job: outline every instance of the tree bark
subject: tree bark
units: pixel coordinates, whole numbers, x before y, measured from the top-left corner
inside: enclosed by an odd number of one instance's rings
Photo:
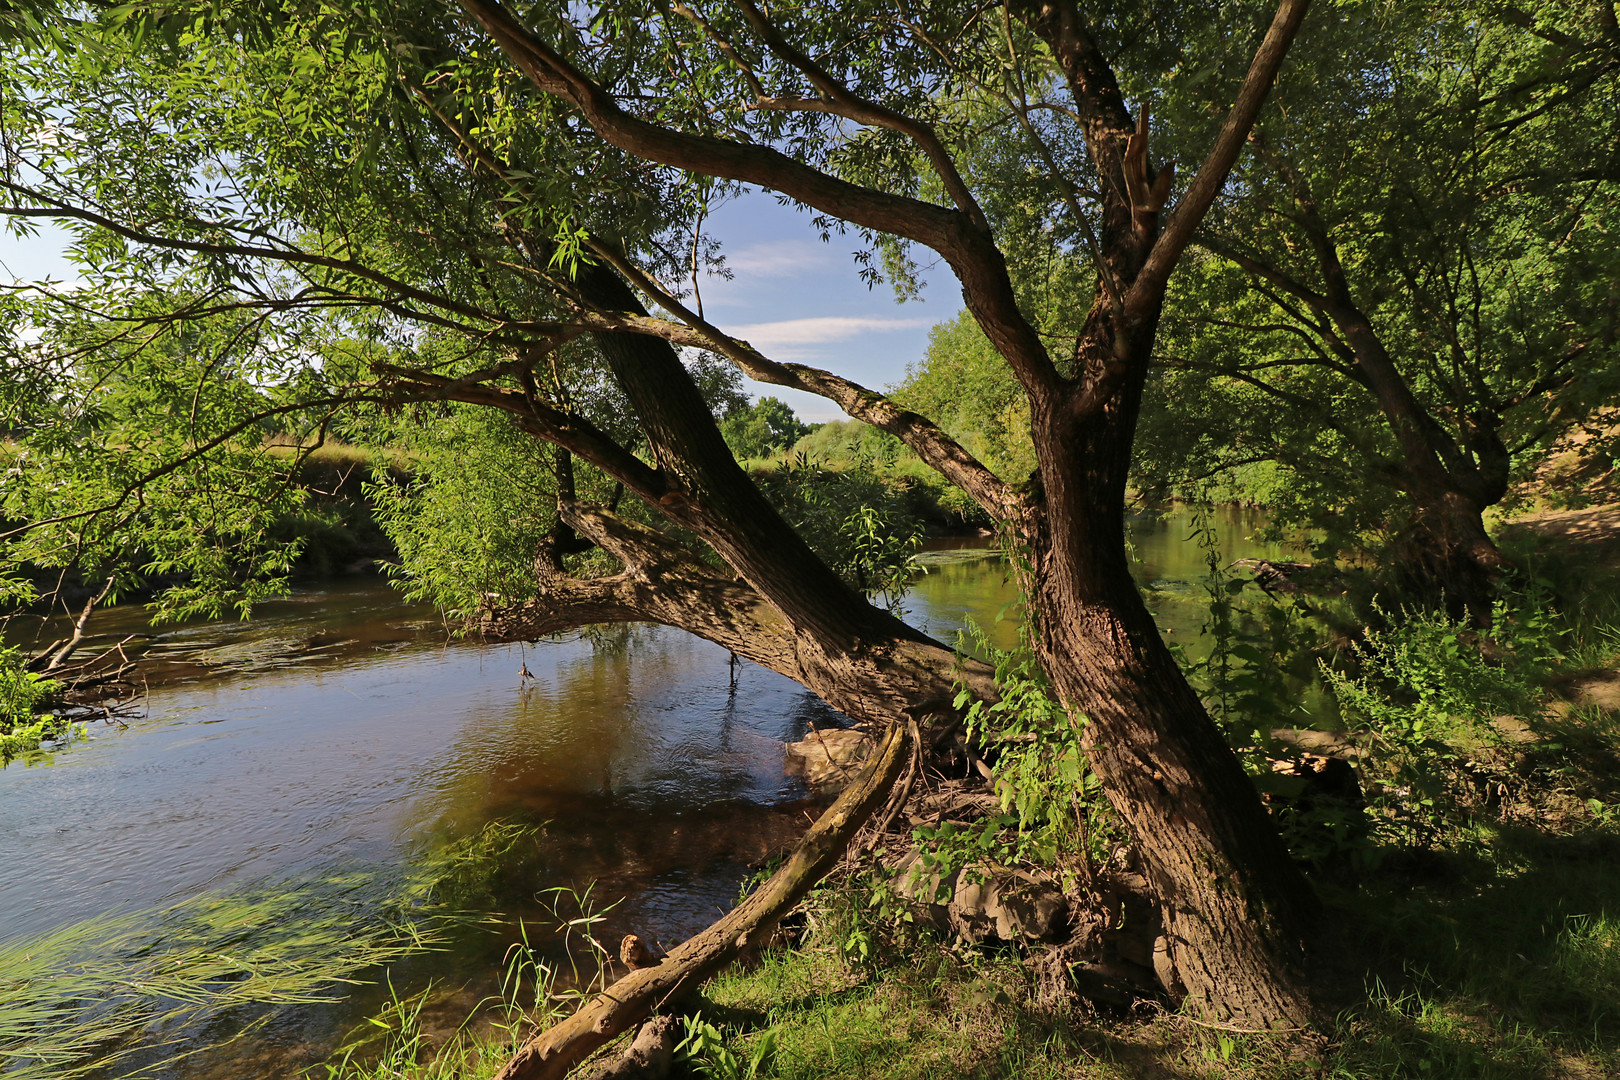
[[[852,643],[837,648],[823,639],[818,629],[800,624],[745,583],[698,560],[692,553],[660,532],[620,518],[600,508],[565,502],[559,509],[562,520],[621,563],[624,571],[614,576],[584,580],[558,575],[542,579],[539,598],[515,604],[493,602],[481,619],[480,632],[487,640],[531,640],[589,624],[634,621],[654,622],[687,631],[800,683],[853,719],[884,726],[955,716],[953,698],[961,685],[981,699],[994,701],[996,693],[990,668],[906,627],[904,633],[884,632],[899,621],[866,604],[875,617],[865,623],[846,625],[839,637]],[[784,564],[777,572],[789,576],[796,568]]]
[[[1170,230],[1161,235],[1158,218],[1170,190],[1169,175],[1147,165],[1148,117],[1131,118],[1111,68],[1073,0],[1016,3],[1013,12],[1045,38],[1068,79],[1101,192],[1098,294],[1075,354],[1078,372],[1062,376],[1018,306],[1005,261],[990,232],[968,207],[953,210],[847,182],[764,146],[682,131],[630,115],[609,92],[490,0],[461,0],[539,90],[569,102],[605,142],[650,161],[769,187],[842,219],[926,244],[946,257],[963,286],[964,302],[1029,394],[1039,471],[1035,490],[1010,522],[1028,543],[1031,564],[1022,571],[1043,664],[1076,718],[1108,796],[1132,830],[1165,910],[1175,968],[1200,1011],[1269,1027],[1305,1023],[1311,1010],[1298,978],[1314,900],[1237,762],[1165,647],[1130,578],[1122,532],[1125,476],[1166,280],[1193,229],[1219,190],[1305,12],[1306,0],[1283,0],[1213,150],[1203,164]],[[875,709],[850,682],[872,670],[861,658],[872,641],[904,658],[929,656],[932,643],[862,601],[818,563],[731,459],[672,349],[629,334],[603,334],[597,339],[643,423],[667,490],[653,493],[671,519],[706,541],[786,623],[797,678],[840,708],[896,715],[884,690]],[[613,311],[640,311],[619,278],[581,274],[581,288]]]
[[[1313,1019],[1307,968],[1318,903],[1243,770],[1162,640],[1130,574],[1124,541],[1124,492],[1145,371],[1132,369],[1103,409],[1079,416],[1069,401],[1038,410],[1033,418],[1044,496],[1025,522],[1033,543],[1026,581],[1043,666],[1080,726],[1083,745],[1112,805],[1128,825],[1160,907],[1175,985],[1165,987],[1174,997],[1188,999],[1197,1013],[1271,1030],[1307,1026]],[[1156,323],[1140,324],[1133,335],[1116,333],[1105,304],[1094,306],[1087,349],[1115,349],[1123,336],[1133,354],[1148,355]]]
[[[1069,79],[1103,194],[1100,240],[1104,271],[1075,351],[1078,374],[1060,393],[1032,394],[1032,427],[1041,483],[1020,523],[1031,549],[1024,576],[1043,667],[1081,729],[1082,743],[1113,807],[1127,823],[1162,911],[1173,983],[1165,989],[1201,1013],[1271,1030],[1307,1026],[1314,1020],[1306,969],[1317,898],[1290,857],[1250,781],[1165,645],[1130,575],[1124,535],[1125,494],[1134,437],[1170,265],[1161,244],[1184,244],[1204,209],[1183,202],[1172,230],[1159,231],[1162,178],[1149,164],[1146,111],[1133,123],[1112,73],[1073,2],[1053,1],[1019,6],[1023,18],[1047,40]],[[1223,181],[1304,12],[1304,3],[1284,2],[1259,50],[1231,115],[1191,190],[1210,199]]]

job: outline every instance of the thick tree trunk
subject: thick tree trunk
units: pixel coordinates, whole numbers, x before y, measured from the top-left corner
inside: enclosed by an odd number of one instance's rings
[[[1283,0],[1209,158],[1201,166],[1160,246],[1158,216],[1171,192],[1171,175],[1148,167],[1146,111],[1132,119],[1110,65],[1074,0],[1012,4],[1014,14],[1047,40],[1070,85],[1104,205],[1097,250],[1103,287],[1078,352],[1079,372],[1061,372],[1023,312],[986,220],[926,124],[910,128],[953,193],[955,210],[856,185],[766,147],[666,128],[626,112],[615,97],[493,3],[463,2],[541,91],[568,100],[608,143],[666,165],[765,186],[853,223],[925,244],[945,256],[963,284],[965,302],[1030,395],[1041,486],[1015,515],[1033,560],[1025,575],[1042,660],[1066,704],[1091,716],[1083,733],[1109,797],[1131,827],[1165,911],[1170,960],[1200,1010],[1268,1027],[1304,1023],[1310,1011],[1296,976],[1313,902],[1252,788],[1163,644],[1131,581],[1125,558],[1122,518],[1125,474],[1165,282],[1191,231],[1215,198],[1303,17],[1305,0]],[[667,490],[649,492],[675,521],[706,541],[787,624],[799,679],[840,707],[851,694],[848,661],[880,642],[896,656],[919,658],[936,645],[864,603],[813,557],[735,465],[673,352],[629,335],[604,334],[600,346],[641,418]],[[579,276],[590,302],[617,312],[640,310],[618,279],[595,272]],[[893,115],[840,90],[832,95],[859,123]],[[833,78],[766,36],[782,58],[822,81]]]
[[[1490,538],[1484,526],[1481,507],[1465,494],[1452,488],[1432,494],[1415,485],[1411,489],[1415,504],[1411,517],[1394,540],[1395,568],[1404,592],[1444,607],[1454,616],[1471,618],[1478,625],[1489,625],[1499,580],[1513,565]]]
[[[1334,303],[1329,311],[1354,356],[1361,380],[1374,393],[1401,455],[1403,484],[1413,504],[1413,514],[1395,542],[1398,569],[1408,590],[1488,624],[1497,581],[1512,565],[1486,533],[1481,514],[1506,494],[1510,469],[1510,457],[1497,434],[1495,416],[1474,417],[1473,437],[1467,448],[1449,434],[1415,395],[1370,320],[1354,303],[1333,248],[1326,248],[1332,258],[1324,257]]]
[[[1052,45],[1087,124],[1087,138],[1104,194],[1100,238],[1104,272],[1075,351],[1076,377],[1061,387],[1032,392],[1032,430],[1041,484],[1020,524],[1031,556],[1024,576],[1043,666],[1081,730],[1083,744],[1111,804],[1128,826],[1160,906],[1166,935],[1160,976],[1170,994],[1185,997],[1195,1012],[1267,1030],[1305,1026],[1314,1020],[1304,970],[1318,902],[1285,848],[1254,787],[1167,649],[1131,578],[1123,534],[1126,485],[1140,405],[1159,320],[1162,290],[1137,293],[1155,257],[1168,176],[1149,162],[1146,110],[1132,122],[1115,79],[1074,3],[1021,4],[1022,17]],[[1189,189],[1217,189],[1225,171],[1201,171]],[[1301,5],[1278,15],[1279,22],[1301,17]],[[1231,127],[1238,139],[1249,129],[1246,120]],[[1184,235],[1196,219],[1175,225]]]
[[[1027,580],[1043,666],[1082,729],[1082,741],[1110,802],[1128,825],[1161,908],[1170,976],[1165,989],[1188,999],[1197,1013],[1266,1029],[1306,1026],[1313,1018],[1306,982],[1308,943],[1318,911],[1316,898],[1283,844],[1253,785],[1167,649],[1130,575],[1124,540],[1124,486],[1141,385],[1129,379],[1106,409],[1085,420],[1062,406],[1039,411],[1034,419],[1037,452],[1041,459],[1045,498],[1029,524],[1033,557]],[[1103,349],[1116,340],[1100,312],[1091,341]],[[1131,344],[1151,348],[1151,327]]]
[[[736,577],[700,562],[692,553],[663,534],[595,507],[566,502],[559,507],[563,521],[621,563],[625,570],[611,577],[580,580],[558,575],[541,581],[541,596],[518,604],[497,604],[485,613],[479,630],[487,640],[532,640],[588,624],[633,621],[652,622],[679,628],[795,680],[853,719],[884,726],[955,715],[952,698],[964,684],[982,699],[994,700],[993,675],[986,665],[958,656],[953,650],[904,626],[904,634],[890,631],[899,621],[867,604],[873,616],[867,623],[847,623],[840,636],[853,642],[836,648],[823,639],[821,629],[797,622]],[[797,568],[785,564],[780,572],[791,575]]]

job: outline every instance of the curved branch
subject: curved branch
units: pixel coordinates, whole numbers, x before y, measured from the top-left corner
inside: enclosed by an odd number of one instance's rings
[[[582,458],[649,502],[656,502],[669,490],[661,474],[581,416],[570,414],[526,393],[487,385],[486,380],[526,370],[526,365],[514,362],[455,378],[384,363],[374,363],[373,369],[392,380],[390,387],[408,388],[410,396],[420,400],[446,400],[493,407],[512,414],[525,430]]]
[[[197,254],[224,255],[276,261],[298,266],[317,267],[353,275],[397,292],[400,296],[483,322],[498,323],[510,321],[478,308],[420,288],[358,263],[289,247],[283,248],[233,243],[213,243],[167,236],[135,228],[83,207],[74,205],[0,178],[0,188],[49,205],[43,206],[0,206],[0,217],[67,219],[83,221],[140,244]]]
[[[379,400],[365,395],[345,395],[307,400],[260,410],[214,437],[197,445],[174,459],[149,471],[127,485],[112,500],[90,509],[32,521],[0,533],[0,541],[12,539],[42,527],[95,517],[120,510],[129,499],[143,492],[147,486],[169,475],[271,417],[333,405],[366,400]]]
[[[972,497],[989,515],[1004,520],[1012,513],[1015,497],[1003,481],[929,419],[899,406],[885,396],[823,369],[771,360],[748,343],[728,335],[691,310],[653,278],[607,244],[594,241],[592,248],[659,304],[677,316],[681,323],[625,314],[621,327],[659,336],[674,343],[715,351],[733,362],[745,375],[756,381],[812,393],[837,403],[847,414],[899,438],[927,464]]]
[[[494,1080],[560,1080],[580,1061],[671,999],[696,986],[736,958],[765,944],[778,921],[825,875],[844,854],[867,819],[883,805],[912,752],[914,742],[905,724],[892,727],[858,777],[809,829],[780,869],[746,900],[707,929],[679,945],[656,965],[634,970],[582,1006],[574,1015],[533,1037],[501,1069]]]
[[[519,22],[502,5],[491,0],[462,0],[462,8],[485,30],[539,90],[572,103],[599,137],[609,144],[646,160],[694,173],[759,185],[858,226],[910,239],[942,254],[962,284],[966,305],[1027,390],[1042,395],[1056,391],[1061,380],[1038,335],[1019,308],[1004,259],[992,236],[962,211],[855,184],[823,172],[768,146],[675,130],[631,115],[601,86],[586,76]]]
[[[894,130],[908,136],[920,147],[957,207],[981,230],[989,233],[990,224],[931,125],[902,115],[856,95],[818,64],[788,42],[774,24],[749,0],[735,0],[746,20],[775,54],[806,75],[840,115],[864,125]]]

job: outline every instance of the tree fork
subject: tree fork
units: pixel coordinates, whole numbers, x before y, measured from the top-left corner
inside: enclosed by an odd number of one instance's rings
[[[705,930],[675,948],[657,965],[632,971],[583,1006],[576,1014],[529,1039],[497,1074],[495,1080],[560,1080],[584,1058],[671,1000],[692,989],[746,952],[764,946],[776,925],[842,857],[865,822],[885,802],[911,755],[913,741],[906,724],[892,725],[876,753],[845,792],[811,826],[782,867],[743,903]]]

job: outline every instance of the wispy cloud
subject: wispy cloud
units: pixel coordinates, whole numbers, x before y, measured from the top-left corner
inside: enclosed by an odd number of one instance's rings
[[[813,354],[815,350],[808,347],[842,341],[868,334],[921,329],[932,324],[930,320],[921,318],[838,316],[823,316],[741,325],[728,328],[727,332],[780,359],[794,359]]]
[[[785,241],[778,243],[749,245],[726,253],[725,264],[735,275],[755,277],[794,277],[806,272],[824,270],[832,264],[836,253],[825,245],[804,241]]]

